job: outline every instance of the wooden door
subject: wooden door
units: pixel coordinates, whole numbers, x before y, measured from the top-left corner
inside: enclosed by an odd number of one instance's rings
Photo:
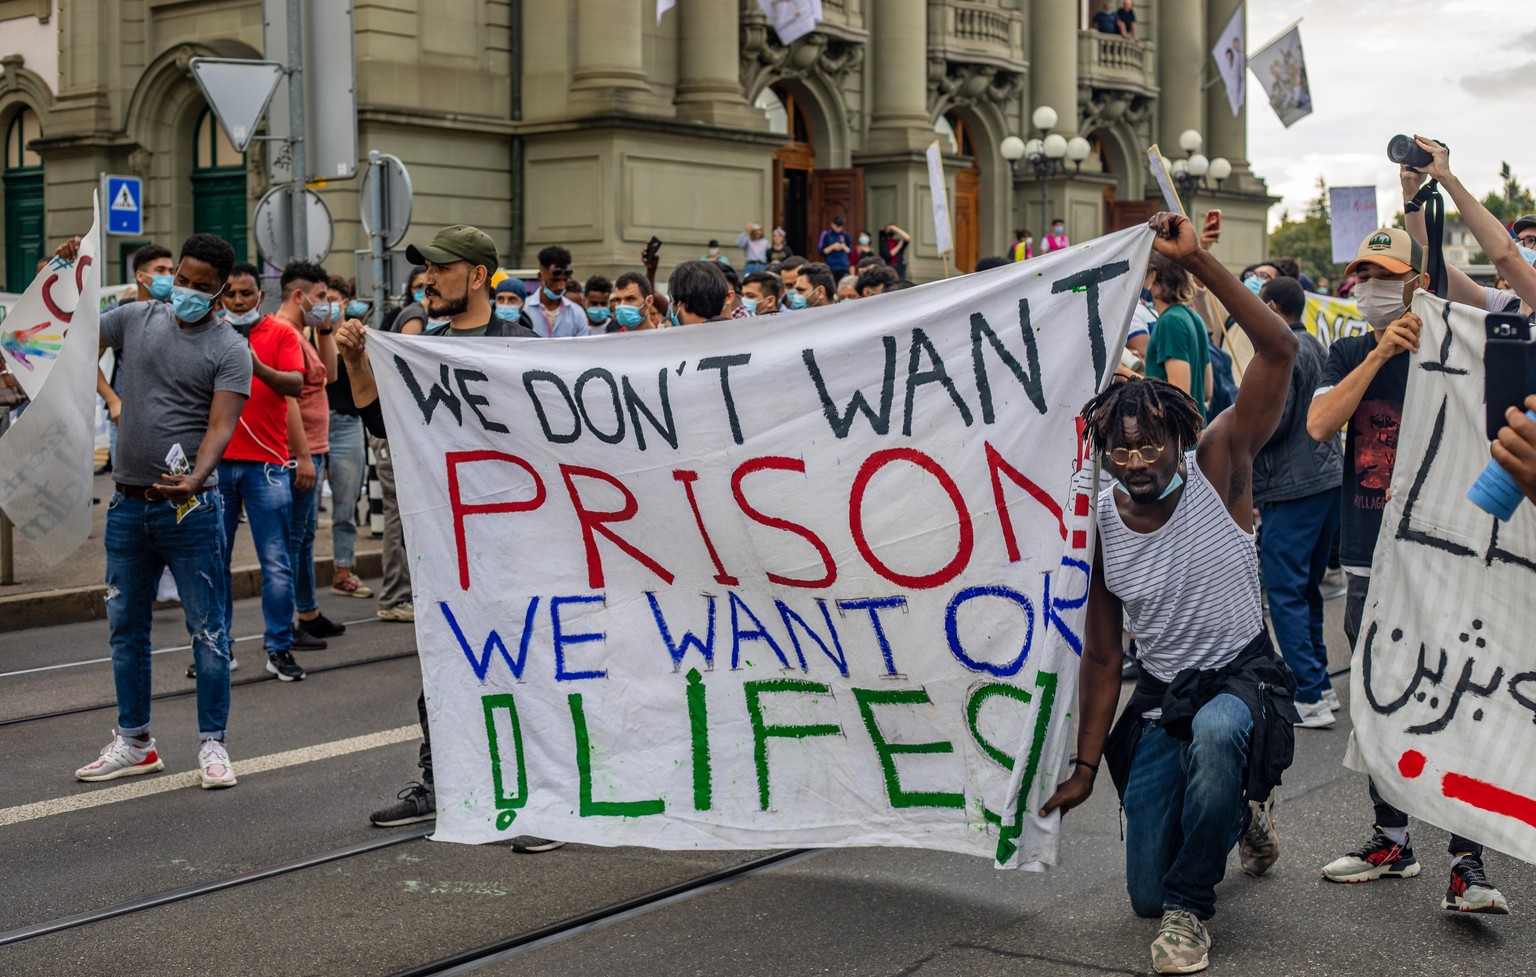
[[[961,273],[973,272],[979,256],[980,230],[979,189],[980,171],[974,167],[956,172],[956,185],[952,217],[955,253],[953,257],[956,270]]]
[[[1161,200],[1145,200],[1115,201],[1106,201],[1105,233],[1143,224],[1163,208]]]
[[[821,260],[816,246],[820,233],[829,227],[834,216],[843,216],[846,230],[855,241],[858,233],[865,230],[864,193],[864,176],[862,168],[856,168],[816,170],[811,175],[810,212],[810,227],[802,254],[817,261]]]

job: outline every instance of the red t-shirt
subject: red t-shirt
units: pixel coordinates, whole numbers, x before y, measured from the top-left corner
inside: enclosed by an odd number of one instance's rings
[[[286,466],[290,456],[287,433],[287,398],[276,393],[264,382],[253,376],[250,393],[223,458],[227,460],[256,461]],[[250,345],[256,356],[266,366],[280,372],[304,372],[305,366],[301,338],[290,324],[268,315],[254,326],[250,334]]]
[[[325,388],[329,379],[324,365],[316,348],[299,333],[305,366],[304,388],[299,398],[300,413],[307,443],[311,455],[328,452],[329,403]]]

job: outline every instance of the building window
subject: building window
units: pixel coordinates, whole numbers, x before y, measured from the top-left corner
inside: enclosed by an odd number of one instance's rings
[[[3,155],[0,159],[0,184],[3,188],[4,270],[4,290],[22,292],[35,275],[37,262],[44,254],[45,183],[42,158],[28,145],[42,135],[38,117],[30,108],[20,108],[5,125]]]
[[[248,206],[244,157],[228,140],[211,111],[204,109],[194,129],[192,188],[194,232],[214,234],[224,239],[232,246],[238,260],[247,260]]]
[[[8,170],[20,168],[41,166],[42,162],[41,157],[27,145],[41,136],[41,131],[36,113],[27,108],[22,108],[11,120],[6,130],[4,165],[4,169]]]
[[[194,149],[194,167],[198,169],[215,167],[244,166],[244,156],[234,148],[219,125],[211,110],[205,109],[199,118],[196,129]]]

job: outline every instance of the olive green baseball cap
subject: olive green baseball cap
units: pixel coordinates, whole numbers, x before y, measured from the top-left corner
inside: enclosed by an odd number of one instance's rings
[[[475,226],[459,224],[446,227],[440,230],[429,245],[421,247],[411,245],[406,248],[407,258],[414,264],[423,265],[429,262],[442,265],[463,261],[482,266],[492,273],[497,270],[499,262],[496,248],[490,236]]]

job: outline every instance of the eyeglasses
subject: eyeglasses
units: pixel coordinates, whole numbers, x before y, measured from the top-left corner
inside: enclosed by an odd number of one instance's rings
[[[1144,446],[1136,449],[1118,448],[1105,452],[1105,456],[1116,465],[1122,467],[1128,465],[1133,457],[1143,464],[1151,465],[1156,463],[1165,449],[1164,444]]]
[[[1516,239],[1519,245],[1531,249],[1536,249],[1536,235],[1522,235]]]

